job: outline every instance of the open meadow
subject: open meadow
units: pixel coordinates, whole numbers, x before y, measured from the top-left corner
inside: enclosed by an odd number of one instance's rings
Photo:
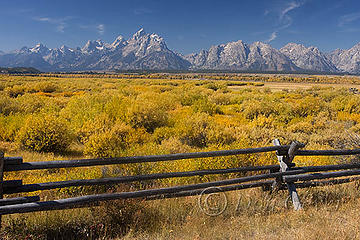
[[[4,151],[5,156],[22,156],[25,161],[43,161],[102,157],[134,156],[207,151],[272,146],[272,139],[279,138],[284,145],[296,140],[306,144],[305,149],[338,149],[359,148],[360,141],[360,94],[352,88],[360,88],[360,78],[353,76],[335,76],[240,74],[79,74],[4,75],[0,76],[0,151]],[[214,217],[207,216],[198,209],[197,197],[147,201],[143,200],[125,200],[103,203],[98,207],[3,216],[3,224],[0,238],[7,239],[239,239],[286,239],[295,237],[299,239],[330,239],[334,238],[355,239],[360,238],[360,227],[357,222],[360,195],[357,182],[338,186],[298,190],[304,202],[304,210],[295,213],[291,207],[283,207],[287,192],[271,195],[259,189],[245,190],[227,193],[230,206],[222,215]],[[5,173],[5,180],[22,179],[27,184],[42,182],[172,172],[277,164],[276,154],[271,153],[247,155],[103,167],[45,170]],[[170,186],[222,179],[242,175],[232,173],[223,175],[185,177],[110,186],[90,187],[75,187],[31,193],[47,200],[89,194],[151,188],[157,186]],[[356,157],[306,157],[297,156],[294,161],[299,166],[334,164],[359,161]]]

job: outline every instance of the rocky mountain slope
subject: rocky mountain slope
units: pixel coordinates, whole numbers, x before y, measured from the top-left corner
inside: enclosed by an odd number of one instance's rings
[[[121,69],[125,70],[132,69],[152,69],[156,70],[171,69],[189,69],[190,63],[173,52],[169,50],[164,40],[156,34],[148,34],[142,29],[141,29],[126,41],[120,36],[111,44],[106,43],[101,40],[89,41],[81,48],[72,49],[65,46],[53,49],[48,49],[45,45],[39,44],[32,48],[25,47],[19,50],[10,53],[4,54],[0,56],[0,66],[9,67],[27,66],[34,67],[43,71],[56,71],[61,70],[65,71],[84,70],[110,70]]]
[[[296,71],[300,69],[292,63],[290,59],[280,52],[269,45],[260,42],[256,42],[250,45],[247,44],[240,40],[240,41],[213,46],[208,50],[204,50],[197,54],[193,54],[185,56],[185,59],[192,63],[192,68],[197,69],[208,69],[231,70],[269,71]]]
[[[32,48],[25,47],[9,53],[0,52],[0,67],[33,67],[45,71],[66,71],[89,70],[186,70],[190,69],[197,70],[221,70],[244,71],[272,71],[295,72],[309,71],[320,72],[346,72],[360,74],[360,43],[348,50],[336,50],[327,54],[321,52],[315,47],[306,47],[300,44],[290,43],[278,50],[265,43],[257,42],[250,44],[245,43],[241,40],[224,44],[215,45],[206,50],[184,56],[169,49],[164,39],[155,33],[148,34],[142,28],[127,40],[121,36],[117,37],[113,43],[106,43],[101,40],[89,41],[81,48],[71,48],[63,46],[51,50],[42,44],[38,44]]]
[[[359,43],[347,50],[342,50],[338,49],[332,52],[327,55],[330,60],[335,64],[340,71],[347,72],[355,74],[359,74],[360,72],[360,43]]]
[[[334,64],[328,59],[326,55],[321,52],[315,47],[310,47],[306,48],[306,47],[300,44],[292,43],[287,44],[287,45],[280,49],[280,52],[287,56],[297,67],[308,70],[320,72],[338,72],[338,70]]]

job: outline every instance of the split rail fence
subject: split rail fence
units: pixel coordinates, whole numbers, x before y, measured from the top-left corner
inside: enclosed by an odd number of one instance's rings
[[[341,184],[360,179],[355,175],[360,175],[360,163],[316,166],[296,167],[293,162],[294,156],[332,156],[360,154],[360,149],[344,150],[301,150],[305,145],[295,141],[288,145],[281,145],[279,140],[275,139],[272,146],[256,148],[177,154],[107,158],[37,162],[23,162],[22,157],[6,157],[0,152],[0,228],[2,215],[85,207],[91,205],[110,200],[135,198],[156,199],[200,195],[206,189],[206,193],[223,192],[250,188],[261,187],[265,190],[281,190],[288,189],[295,210],[303,209],[296,189],[333,184]],[[279,164],[275,165],[256,166],[222,169],[201,170],[182,172],[171,172],[143,175],[123,176],[108,178],[76,180],[30,184],[23,184],[21,180],[13,180],[3,181],[4,172],[27,171],[45,169],[69,168],[152,162],[171,161],[189,159],[272,152],[276,152]],[[152,189],[148,189],[129,192],[107,193],[82,196],[49,201],[40,201],[40,196],[29,196],[3,199],[4,195],[34,192],[37,191],[80,186],[111,185],[141,181],[162,179],[169,178],[186,177],[234,173],[260,172],[264,173],[235,178],[209,182]]]

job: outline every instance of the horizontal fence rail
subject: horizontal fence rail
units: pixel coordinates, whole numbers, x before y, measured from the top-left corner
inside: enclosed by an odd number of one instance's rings
[[[99,201],[122,199],[135,198],[143,198],[156,195],[176,193],[177,192],[195,190],[213,187],[223,186],[266,179],[303,173],[307,171],[303,169],[298,169],[290,171],[256,175],[226,180],[187,185],[164,188],[144,190],[132,192],[90,195],[82,197],[70,198],[66,202],[64,198],[63,201],[53,201],[28,204],[28,205],[22,207],[15,205],[0,207],[0,214],[2,215],[16,213],[21,213],[37,211],[56,210],[62,207],[66,207],[66,208],[85,204],[86,205]],[[266,185],[269,183],[259,184],[262,185]]]
[[[266,186],[270,186],[275,182],[272,180],[268,180],[270,181],[265,181],[250,183],[236,185],[207,188],[206,191],[207,194],[221,192],[240,190],[250,188],[262,187]],[[183,191],[175,193],[169,194],[164,194],[147,197],[146,196],[146,200],[152,200],[168,198],[173,198],[191,196],[199,195],[203,193],[204,193],[204,189],[198,189],[200,190]]]
[[[280,172],[250,176],[239,178],[210,182],[195,184],[165,188],[153,189],[130,192],[91,195],[60,200],[58,201],[53,201],[15,205],[0,207],[0,214],[2,215],[16,213],[21,213],[37,211],[56,210],[62,207],[70,207],[85,204],[90,204],[99,201],[122,199],[137,198],[143,198],[155,195],[164,194],[169,194],[184,191],[194,190],[235,184],[259,180],[273,178],[281,176],[290,175],[296,173],[302,173],[305,171],[300,169],[289,172]]]
[[[168,161],[189,159],[202,158],[226,156],[257,153],[262,153],[276,151],[285,151],[289,149],[290,145],[283,145],[281,146],[275,146],[255,148],[216,151],[175,154],[163,155],[137,156],[129,157],[107,158],[84,159],[74,160],[55,161],[33,162],[22,162],[22,158],[17,157],[4,162],[4,172],[11,171],[38,170],[44,169],[63,168],[85,167],[94,166],[140,163]],[[298,150],[295,155],[302,156],[331,156],[354,155],[360,154],[360,149],[355,149],[351,150]]]
[[[40,201],[40,197],[38,196],[31,196],[29,197],[22,197],[6,199],[0,199],[0,206],[12,205],[24,203],[27,203]]]
[[[180,172],[167,172],[141,175],[110,177],[106,178],[73,180],[28,184],[23,184],[21,180],[10,180],[4,181],[0,178],[0,216],[8,214],[75,208],[96,205],[104,201],[120,199],[139,198],[147,200],[202,195],[206,188],[206,194],[231,191],[259,187],[272,192],[288,189],[294,205],[294,209],[298,210],[302,208],[296,188],[303,188],[347,183],[360,180],[360,163],[356,163],[316,166],[310,166],[296,167],[292,160],[297,156],[335,156],[360,154],[360,149],[320,150],[300,150],[304,145],[296,141],[288,145],[281,145],[279,140],[274,140],[275,146],[229,150],[159,155],[139,156],[68,160],[40,162],[24,162],[21,157],[3,157],[0,153],[0,173],[15,171],[24,171],[48,169],[84,167],[155,162],[228,156],[247,154],[275,152],[280,164],[261,166],[255,166],[221,169],[210,169]],[[40,196],[21,197],[2,199],[2,194],[24,193],[70,187],[105,185],[123,184],[127,183],[170,178],[203,176],[208,175],[239,174],[249,172],[258,172],[254,175],[235,175],[228,179],[192,184],[124,192],[96,194],[49,201],[40,201]]]
[[[347,150],[298,150],[296,153],[296,155],[301,156],[332,156],[351,155],[355,155],[360,154],[360,149],[351,149]]]
[[[315,181],[307,182],[295,183],[296,187],[299,188],[305,188],[321,186],[334,185],[348,183],[360,180],[360,177],[353,177],[351,178],[347,178],[335,179],[323,181]]]
[[[22,163],[23,163],[23,158],[21,157],[5,157],[4,160],[4,165],[18,165]]]
[[[256,175],[239,178],[218,181],[195,184],[165,188],[153,189],[130,192],[119,193],[103,194],[91,195],[82,197],[72,198],[68,201],[60,201],[60,205],[59,205],[57,201],[50,201],[50,203],[46,204],[44,208],[33,206],[41,203],[35,203],[25,210],[18,209],[19,206],[13,205],[17,210],[10,210],[12,205],[9,206],[0,207],[0,213],[1,215],[13,213],[22,213],[34,211],[56,210],[59,206],[74,206],[84,204],[89,204],[98,201],[111,200],[133,198],[142,198],[154,195],[173,193],[183,191],[202,189],[210,187],[215,187],[235,184],[266,179],[273,178],[281,176],[290,175],[296,173],[304,173],[304,170],[295,170],[291,172],[280,172],[265,174]],[[3,209],[8,209],[8,211],[3,211]]]
[[[323,173],[307,174],[291,176],[285,176],[284,179],[287,182],[306,181],[317,179],[335,178],[340,177],[349,176],[360,175],[360,170],[358,169],[356,170],[349,170],[334,172]]]
[[[17,180],[13,180],[12,188],[6,187],[4,191],[5,194],[17,193],[26,192],[32,192],[42,190],[48,190],[52,189],[68,187],[85,186],[104,185],[124,183],[134,182],[137,181],[154,180],[170,178],[199,176],[219,174],[242,173],[252,171],[261,171],[266,170],[275,171],[279,170],[279,165],[267,165],[265,166],[257,166],[236,168],[224,169],[204,170],[181,172],[175,172],[154,174],[144,175],[128,176],[108,178],[95,179],[91,179],[73,180],[53,182],[33,184],[21,185],[21,181]],[[301,173],[316,172],[334,170],[339,170],[356,168],[360,168],[360,164],[355,163],[353,164],[330,165],[322,166],[314,166],[293,168],[292,171],[300,169]],[[290,182],[292,180],[285,180]],[[270,175],[271,178],[274,175]]]
[[[43,190],[47,190],[59,188],[80,186],[106,185],[113,184],[126,183],[138,181],[152,180],[156,180],[168,178],[184,177],[199,176],[219,174],[242,173],[252,171],[275,170],[279,169],[279,165],[268,165],[266,166],[259,166],[236,168],[225,169],[205,170],[192,171],[182,172],[174,172],[154,174],[144,175],[128,176],[108,178],[94,179],[90,179],[74,180],[53,182],[33,184],[23,185],[17,185],[12,188],[8,188],[3,192],[7,194],[13,193],[28,192]]]
[[[136,156],[128,157],[106,158],[86,159],[72,160],[56,161],[34,162],[29,162],[23,163],[16,165],[12,165],[14,164],[4,166],[4,172],[9,171],[37,170],[44,169],[63,168],[84,167],[104,165],[127,164],[139,163],[168,161],[189,159],[202,158],[215,157],[237,155],[244,154],[261,153],[277,151],[285,151],[290,147],[285,145],[286,146],[276,146],[253,148],[230,150],[203,152],[185,153],[162,155]]]

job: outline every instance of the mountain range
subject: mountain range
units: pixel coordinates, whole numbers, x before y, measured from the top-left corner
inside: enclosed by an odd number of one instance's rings
[[[278,50],[265,43],[257,42],[250,44],[245,43],[241,40],[213,46],[206,50],[184,56],[169,49],[164,39],[155,33],[149,34],[141,29],[130,38],[126,40],[121,36],[117,37],[113,43],[106,43],[101,40],[89,41],[81,48],[70,48],[66,46],[50,49],[40,43],[32,48],[24,47],[16,51],[5,53],[0,50],[0,67],[33,67],[43,71],[73,71],[96,70],[218,70],[241,71],[252,71],[311,72],[342,73],[360,74],[360,43],[347,50],[338,49],[329,53],[324,53],[315,47],[306,47],[300,44],[290,43]]]

